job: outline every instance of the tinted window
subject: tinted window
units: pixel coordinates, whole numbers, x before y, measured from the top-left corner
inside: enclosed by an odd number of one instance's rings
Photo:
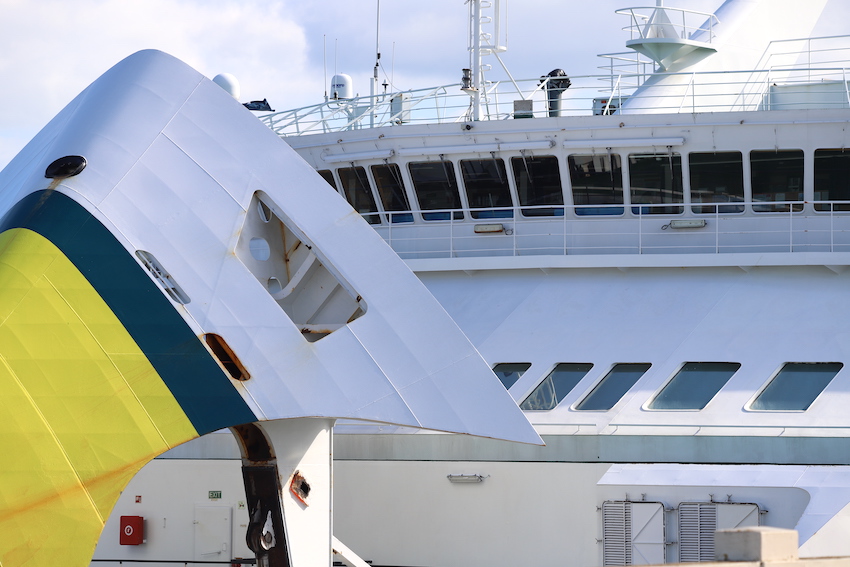
[[[363,167],[338,168],[337,173],[340,179],[344,195],[353,208],[363,215],[370,224],[380,224],[381,221],[379,215],[375,214],[377,209],[372,193],[370,189],[366,173]]]
[[[608,410],[612,408],[651,366],[650,364],[636,363],[624,363],[615,365],[613,369],[605,376],[582,402],[576,406],[576,410]]]
[[[694,362],[685,364],[649,405],[649,409],[684,409],[699,410],[704,408],[740,367],[740,363]]]
[[[692,203],[739,203],[744,201],[743,166],[741,152],[713,152],[709,153],[689,153],[689,166],[691,199]],[[691,207],[694,213],[734,213],[743,212],[743,205],[704,205]]]
[[[524,410],[550,410],[556,407],[587,373],[594,365],[587,363],[560,363],[552,371],[519,406]]]
[[[435,162],[421,162],[409,163],[408,167],[420,209],[424,211],[445,210],[441,212],[422,212],[423,220],[449,220],[449,213],[446,209],[454,210],[461,208],[458,187],[452,162],[448,161],[437,161]],[[462,219],[464,214],[460,211],[454,211],[454,219]]]
[[[770,382],[751,405],[751,409],[758,410],[793,410],[802,411],[806,410],[843,367],[843,363],[787,363],[781,370]]]
[[[769,150],[767,151],[754,151],[750,153],[751,168],[752,198],[754,202],[803,201],[803,150]],[[789,211],[789,207],[793,206],[794,211],[802,211],[802,203],[798,204],[753,205],[753,211],[761,212]]]
[[[681,157],[678,153],[668,153],[664,154],[633,154],[629,156],[630,195],[632,204],[648,204],[683,203]],[[633,212],[637,214],[677,214],[683,212],[683,207],[633,207]]]
[[[814,152],[814,201],[850,201],[850,152],[842,149],[821,149]],[[850,210],[850,204],[837,204],[832,207],[828,204],[816,204],[814,210],[825,211],[833,210],[840,211]]]
[[[619,154],[610,155],[569,155],[568,160],[573,198],[577,215],[623,215],[623,207],[599,206],[602,205],[623,205],[622,171]]]
[[[397,164],[393,164],[374,165],[371,169],[382,204],[385,211],[409,211],[410,208],[407,196],[404,190],[404,186],[399,169]],[[404,214],[389,214],[391,222],[413,222],[412,214],[406,213]]]
[[[493,371],[504,385],[506,389],[509,389],[524,373],[532,364],[529,363],[502,363],[494,366]]]
[[[482,160],[461,160],[460,164],[470,209],[477,209],[470,212],[472,218],[504,218],[513,216],[512,210],[479,210],[494,207],[512,207],[512,203],[505,166],[502,159],[486,159]]]
[[[563,195],[557,157],[552,156],[532,157],[524,156],[520,157],[512,157],[511,162],[520,206],[563,205]],[[526,216],[544,216],[563,215],[563,208],[548,208],[521,209],[522,214]]]
[[[330,170],[318,170],[318,172],[323,179],[337,191],[336,183]]]

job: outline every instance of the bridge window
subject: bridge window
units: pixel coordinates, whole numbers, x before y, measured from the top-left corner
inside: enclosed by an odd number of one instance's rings
[[[380,224],[380,217],[377,213],[377,209],[373,195],[370,188],[366,173],[363,167],[349,167],[336,170],[340,179],[344,195],[353,208],[359,212],[371,224]]]
[[[793,411],[805,411],[829,384],[835,376],[843,367],[843,363],[787,363],[762,391],[749,407],[754,410]]]
[[[821,149],[814,152],[814,201],[850,201],[850,152],[843,149]],[[814,207],[818,211],[845,211],[850,210],[850,204],[840,204],[816,203]]]
[[[773,212],[802,211],[802,202],[791,204],[786,202],[795,202],[803,200],[803,174],[804,170],[802,150],[765,150],[750,152],[751,169],[752,197],[753,202],[779,202],[772,205],[763,204],[753,205],[753,211],[758,212]]]
[[[398,165],[390,162],[391,164],[373,165],[371,169],[382,204],[385,211],[410,211],[410,207]],[[413,215],[409,212],[400,214],[390,213],[389,217],[393,223],[413,221]]]
[[[593,365],[589,363],[559,363],[549,374],[522,403],[520,407],[524,410],[550,410],[555,408],[589,371]]]
[[[442,161],[417,162],[409,163],[408,167],[414,188],[424,220],[449,220],[449,210],[454,210],[453,219],[458,220],[463,218],[463,212],[455,210],[461,208],[458,186],[452,161]]]
[[[741,152],[708,152],[706,153],[692,153],[688,155],[692,203],[711,203],[711,205],[692,206],[692,212],[700,214],[729,213],[739,213],[744,211],[744,205],[718,205],[718,203],[742,203],[744,199],[743,168]]]
[[[662,204],[683,202],[681,156],[677,153],[670,153],[636,154],[629,155],[629,172],[631,201],[633,205],[654,205],[646,207],[633,207],[633,214],[678,214],[683,212],[683,206],[656,206]]]
[[[703,409],[736,372],[740,367],[740,363],[702,362],[690,362],[685,364],[673,378],[660,392],[649,405],[649,409],[686,410],[699,410]]]
[[[621,161],[619,154],[604,154],[602,155],[569,155],[568,160],[572,189],[573,201],[576,206],[575,211],[577,215],[623,215],[623,208],[610,205],[623,205],[623,190]]]
[[[617,403],[652,365],[647,363],[621,363],[615,365],[612,369],[580,403],[576,406],[575,410],[590,410],[605,411],[609,410]]]
[[[460,165],[472,218],[513,218],[512,203],[504,161],[496,158],[490,159],[461,160]],[[502,210],[492,210],[499,208]]]
[[[338,190],[337,186],[332,173],[330,170],[318,170],[319,175],[330,185],[336,190]]]
[[[556,157],[552,156],[531,157],[524,155],[520,157],[513,157],[511,160],[520,206],[563,205],[564,203],[558,161]],[[563,208],[546,208],[524,209],[520,212],[525,216],[563,216]]]
[[[531,365],[530,363],[501,363],[493,366],[493,371],[507,389],[514,385]]]

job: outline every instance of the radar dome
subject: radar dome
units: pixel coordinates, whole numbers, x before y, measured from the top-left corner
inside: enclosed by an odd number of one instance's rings
[[[336,99],[350,99],[354,98],[353,91],[353,85],[352,78],[346,74],[335,74],[331,80],[331,98]]]
[[[232,75],[228,73],[217,74],[213,79],[213,82],[220,86],[234,98],[238,100],[240,96],[240,86],[238,80]]]

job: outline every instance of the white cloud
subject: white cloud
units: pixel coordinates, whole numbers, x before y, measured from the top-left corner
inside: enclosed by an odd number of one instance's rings
[[[302,85],[311,81],[307,72],[307,46],[302,26],[287,16],[284,2],[224,0],[205,2],[201,0],[78,0],[73,3],[55,0],[39,0],[35,3],[15,0],[0,0],[0,72],[6,88],[0,91],[0,163],[5,163],[51,118],[78,93],[114,64],[136,51],[151,48],[163,50],[183,60],[210,77],[220,72],[230,72],[241,80],[244,99],[265,98],[298,99]],[[318,74],[311,80],[320,86],[322,76]]]

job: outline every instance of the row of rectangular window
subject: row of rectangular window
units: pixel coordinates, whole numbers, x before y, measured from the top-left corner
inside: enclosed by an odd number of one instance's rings
[[[739,151],[695,152],[688,154],[691,211],[696,214],[739,213],[744,211],[745,192],[743,154]],[[672,151],[667,153],[637,153],[628,155],[629,203],[634,214],[679,214],[685,212],[681,154]],[[803,202],[804,150],[784,150],[754,150],[749,153],[751,198],[754,212],[801,211]],[[568,155],[567,162],[572,191],[572,201],[577,215],[622,215],[624,211],[624,174],[619,153]],[[373,194],[365,168],[361,166],[338,168],[336,172],[342,191],[349,203],[373,224],[380,224],[375,194],[392,222],[413,222],[411,207],[398,163],[384,163],[370,167],[376,190]],[[554,156],[523,156],[510,159],[518,204],[524,216],[559,216],[564,214],[564,195],[558,158]],[[470,216],[475,219],[512,217],[514,204],[504,159],[494,157],[489,159],[463,159],[458,162]],[[408,162],[408,170],[423,221],[449,220],[449,210],[463,209],[453,161]],[[814,201],[850,201],[850,152],[843,149],[819,149],[814,152]],[[815,203],[816,211],[850,210],[850,204]],[[324,179],[339,190],[331,170],[319,170]],[[462,219],[465,213],[456,211],[453,219]]]
[[[747,409],[765,411],[806,411],[843,367],[843,363],[826,363],[786,363],[756,396]],[[684,364],[646,406],[653,410],[702,410],[740,368],[740,363],[720,362],[689,362]],[[573,409],[589,411],[606,411],[611,409],[637,382],[652,365],[646,363],[621,363],[615,365]],[[593,367],[592,363],[559,363],[520,404],[521,409],[536,411],[554,409],[578,384]],[[508,390],[530,367],[531,363],[502,363],[494,366],[494,371]]]

